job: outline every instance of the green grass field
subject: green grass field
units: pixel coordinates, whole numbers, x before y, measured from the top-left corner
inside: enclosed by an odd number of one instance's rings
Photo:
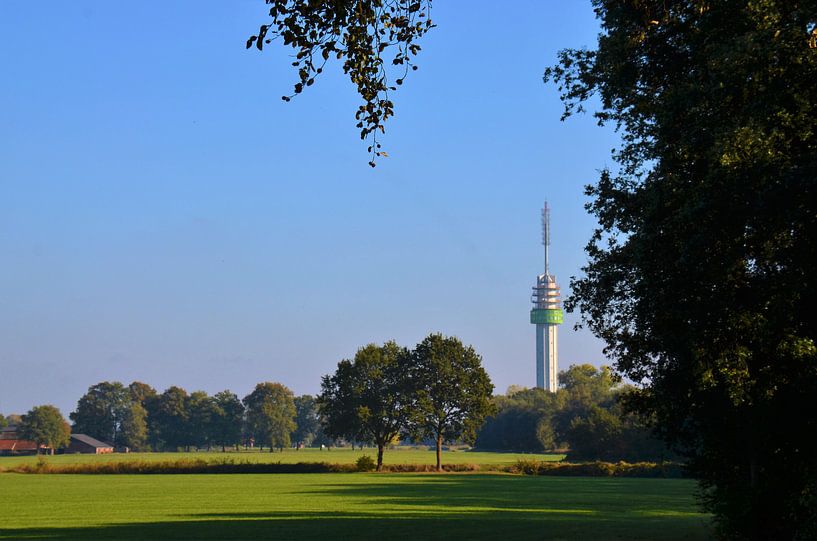
[[[693,499],[694,481],[673,479],[569,478],[473,474],[373,474],[185,475],[33,475],[0,473],[0,539],[388,539],[527,539],[604,540],[610,539],[689,540],[708,539],[710,519],[697,511]]]
[[[376,449],[353,450],[346,448],[328,451],[316,449],[286,450],[282,453],[277,451],[273,453],[254,451],[229,452],[223,453],[219,451],[178,453],[139,453],[95,455],[73,454],[46,456],[45,459],[54,464],[84,463],[106,461],[124,461],[133,460],[166,461],[186,459],[222,460],[226,458],[238,461],[273,463],[324,462],[343,464],[352,464],[364,453],[376,459]],[[444,451],[442,459],[445,464],[477,464],[494,465],[511,464],[520,458],[553,461],[561,460],[565,455],[543,454],[528,454],[458,451]],[[399,449],[387,450],[384,455],[384,463],[395,464],[435,464],[435,450]],[[38,456],[14,456],[12,457],[0,457],[0,470],[22,463],[37,463]]]

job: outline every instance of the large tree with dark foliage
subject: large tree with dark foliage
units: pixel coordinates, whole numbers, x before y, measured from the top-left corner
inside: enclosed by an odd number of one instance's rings
[[[150,420],[149,424],[151,432],[150,436],[157,448],[168,451],[174,451],[181,447],[186,447],[190,446],[189,421],[190,417],[188,409],[189,396],[186,390],[177,386],[172,386],[156,397],[155,402],[149,410]]]
[[[383,132],[386,120],[394,114],[394,106],[389,94],[402,84],[409,72],[417,69],[413,59],[421,49],[417,42],[433,25],[430,18],[431,0],[264,0],[269,6],[270,21],[260,26],[258,33],[248,39],[247,48],[254,46],[260,51],[273,40],[280,39],[284,45],[292,47],[296,52],[292,65],[297,71],[299,77],[292,94],[283,96],[286,102],[312,84],[330,59],[341,61],[343,71],[355,86],[363,101],[355,116],[361,139],[369,139],[370,166],[374,167],[376,156],[387,156],[377,139],[378,131]]]
[[[602,171],[599,181],[588,189],[589,208],[601,224],[587,247],[589,261],[566,306],[581,309],[588,326],[605,341],[618,370],[642,387],[629,404],[638,411],[654,417],[661,435],[686,455],[724,537],[782,539],[817,537],[817,367],[817,318],[813,317],[817,298],[817,104],[817,0],[593,0],[602,28],[596,49],[562,51],[559,64],[545,73],[560,86],[568,117],[595,95],[600,101],[597,119],[618,127],[624,140],[614,155],[617,168]]]
[[[323,377],[321,393],[318,398],[320,411],[325,420],[325,431],[329,436],[375,444],[378,450],[376,467],[378,471],[382,468],[384,449],[405,429],[413,396],[413,390],[409,375],[411,357],[409,351],[390,340],[381,346],[370,344],[359,349],[352,361],[344,360],[340,362],[334,375]]]
[[[115,446],[127,444],[122,439],[122,425],[128,413],[131,403],[130,391],[121,383],[104,381],[91,386],[78,402],[76,410],[68,415],[73,422],[73,432],[85,434]]]
[[[212,439],[214,443],[222,447],[222,451],[226,451],[226,445],[236,445],[236,450],[241,438],[242,426],[245,409],[238,396],[227,389],[216,394],[213,398],[215,406],[214,410],[214,414],[211,420],[213,424],[211,428]]]
[[[494,405],[491,401],[493,386],[487,373],[482,366],[482,359],[471,346],[466,346],[457,337],[447,337],[440,334],[431,334],[418,344],[412,353],[411,377],[414,396],[409,410],[410,418],[409,432],[417,439],[433,439],[436,447],[436,469],[441,471],[441,454],[442,444],[457,441],[473,443],[476,437],[476,431],[482,424],[487,416],[495,412]]]

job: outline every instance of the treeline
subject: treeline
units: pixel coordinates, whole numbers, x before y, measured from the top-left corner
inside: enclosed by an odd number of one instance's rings
[[[146,383],[101,382],[89,388],[70,415],[73,432],[86,434],[122,449],[162,451],[246,447],[281,449],[295,445],[312,446],[333,445],[339,442],[370,444],[377,447],[376,469],[382,468],[384,450],[402,440],[436,446],[438,470],[441,466],[441,448],[444,443],[467,443],[484,450],[527,452],[566,451],[569,460],[638,461],[675,459],[641,419],[625,412],[624,403],[632,387],[621,384],[609,368],[578,364],[560,373],[560,389],[555,393],[512,386],[505,395],[492,396],[493,386],[476,351],[455,338],[432,333],[412,349],[390,342],[361,347],[352,359],[339,361],[335,373],[323,377],[319,396],[295,396],[283,383],[261,382],[243,399],[227,389],[211,396],[203,391],[189,392],[175,385],[160,393]],[[40,406],[23,416],[21,426],[29,437],[53,449],[64,443],[68,436],[61,416],[54,406]]]
[[[223,450],[241,445],[273,449],[288,447],[294,442],[306,445],[329,443],[322,432],[315,398],[308,395],[296,396],[283,384],[271,382],[259,383],[251,393],[242,399],[228,389],[211,396],[203,391],[188,392],[181,387],[173,386],[160,393],[148,384],[136,381],[127,386],[119,382],[102,382],[90,387],[78,402],[76,410],[69,415],[73,432],[86,434],[119,447],[127,447],[133,450],[164,451],[182,449],[219,447]]]
[[[481,449],[526,452],[538,452],[566,450],[568,460],[638,461],[645,460],[661,461],[674,458],[662,442],[655,437],[651,428],[634,415],[625,412],[624,403],[632,387],[620,383],[608,366],[597,368],[589,364],[573,365],[559,375],[560,388],[554,394],[541,389],[509,388],[507,394],[493,397],[497,414],[488,418],[480,430],[476,442],[476,447]]]

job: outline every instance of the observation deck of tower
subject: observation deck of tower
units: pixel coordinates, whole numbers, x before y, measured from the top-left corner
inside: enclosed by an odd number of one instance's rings
[[[544,247],[544,273],[537,276],[531,299],[533,304],[530,314],[530,322],[536,325],[536,386],[555,393],[558,386],[558,325],[563,323],[563,314],[560,304],[560,289],[556,282],[556,277],[549,272],[550,220],[550,209],[546,201],[542,210],[542,243]]]

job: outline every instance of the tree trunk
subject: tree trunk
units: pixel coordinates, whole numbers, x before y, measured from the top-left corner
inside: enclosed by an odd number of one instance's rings
[[[382,467],[383,459],[384,445],[382,444],[378,444],[378,448],[377,461],[376,471],[381,471]]]
[[[269,450],[270,453],[273,453],[274,451],[274,447],[271,443]]]
[[[55,450],[54,447],[51,447],[50,450],[50,455],[54,455],[55,454]]]
[[[437,471],[442,471],[441,464],[441,455],[442,439],[442,435],[438,434],[436,441],[436,467]]]

